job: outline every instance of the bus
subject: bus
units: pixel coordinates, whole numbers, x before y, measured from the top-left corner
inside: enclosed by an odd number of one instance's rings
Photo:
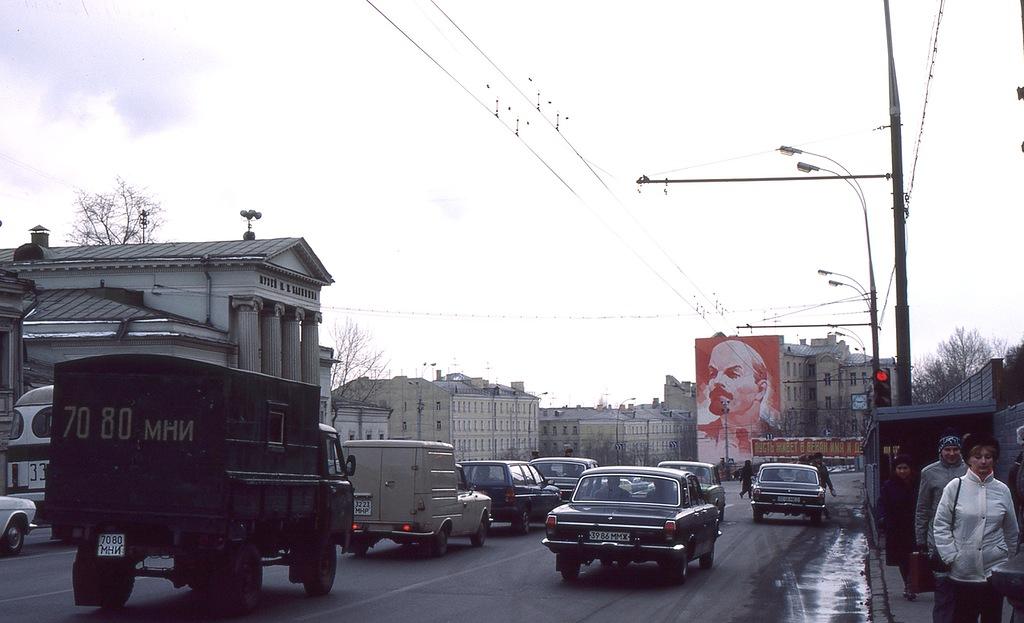
[[[28,391],[16,402],[7,454],[7,462],[6,491],[9,496],[30,499],[36,504],[37,513],[42,512],[46,481],[46,475],[50,452],[50,436],[52,413],[53,386],[49,385]]]

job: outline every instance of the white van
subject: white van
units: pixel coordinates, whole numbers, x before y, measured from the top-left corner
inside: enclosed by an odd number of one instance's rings
[[[388,539],[400,543],[415,543],[426,545],[431,556],[441,556],[446,552],[449,537],[468,536],[475,547],[483,544],[490,524],[490,498],[481,493],[469,490],[454,459],[453,447],[447,443],[413,440],[351,440],[343,443],[345,454],[355,457],[358,469],[351,479],[354,487],[353,533],[347,550],[360,557],[379,540]]]

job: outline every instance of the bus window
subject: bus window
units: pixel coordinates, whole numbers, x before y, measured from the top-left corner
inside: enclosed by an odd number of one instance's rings
[[[24,419],[21,413],[15,408],[13,415],[12,426],[9,439],[12,441],[19,439],[24,431]]]
[[[52,409],[48,407],[36,413],[32,420],[31,426],[33,434],[40,439],[48,439],[51,435],[51,417]]]

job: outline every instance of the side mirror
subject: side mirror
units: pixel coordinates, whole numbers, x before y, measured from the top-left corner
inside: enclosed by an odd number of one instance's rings
[[[346,463],[346,470],[348,475],[351,476],[355,474],[356,470],[356,460],[355,456],[350,454],[347,458]]]

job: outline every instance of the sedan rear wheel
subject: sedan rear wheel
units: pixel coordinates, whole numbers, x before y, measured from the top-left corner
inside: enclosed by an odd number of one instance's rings
[[[714,560],[714,545],[712,545],[712,549],[708,552],[704,554],[699,557],[699,567],[704,570],[707,570],[712,568]]]
[[[572,582],[578,579],[580,571],[580,562],[563,554],[556,554],[556,568],[562,575],[563,581]]]
[[[519,533],[525,535],[529,533],[530,529],[530,514],[528,509],[524,509],[519,517],[513,524],[514,530]]]
[[[689,561],[685,559],[681,560],[670,560],[659,562],[659,565],[669,581],[676,584],[681,585],[685,583],[687,578]]]

